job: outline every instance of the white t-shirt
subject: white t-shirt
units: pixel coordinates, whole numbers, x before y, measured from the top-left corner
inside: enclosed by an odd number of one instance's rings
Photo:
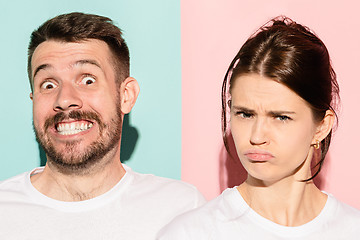
[[[65,202],[52,199],[38,192],[31,183],[30,174],[44,170],[40,168],[31,171],[0,182],[0,239],[13,240],[27,239],[31,240],[50,239],[78,240],[102,239],[106,240],[115,239],[155,239],[156,234],[159,230],[176,216],[201,205],[206,201],[195,187],[180,181],[158,177],[148,174],[141,174],[133,172],[129,167],[124,166],[126,173],[116,186],[104,194],[92,199],[78,202]]]
[[[336,200],[332,195],[328,194],[328,199],[321,213],[313,220],[303,225],[295,227],[288,227],[277,224],[261,216],[249,207],[235,187],[224,191],[220,196],[199,208],[179,216],[175,219],[159,233],[158,239],[164,240],[191,239],[201,240],[202,239],[224,239],[229,240],[234,239],[255,240],[259,239],[264,240],[278,240],[282,239],[305,240],[318,240],[322,239],[331,240],[338,240],[342,239],[351,240],[360,239],[360,211]]]

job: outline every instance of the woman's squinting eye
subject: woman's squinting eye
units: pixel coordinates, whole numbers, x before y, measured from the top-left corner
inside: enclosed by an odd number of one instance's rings
[[[253,117],[253,114],[241,111],[239,111],[234,114],[239,116],[240,116],[240,117],[245,119]]]
[[[276,116],[276,120],[277,119],[281,121],[284,121],[291,120],[291,118],[287,116],[283,115],[278,115],[280,116]]]
[[[83,77],[81,81],[82,84],[88,85],[92,84],[96,81],[95,78],[95,77],[88,75],[87,75]]]
[[[42,89],[52,89],[56,87],[56,84],[52,82],[48,81],[47,81],[41,84],[41,86]]]

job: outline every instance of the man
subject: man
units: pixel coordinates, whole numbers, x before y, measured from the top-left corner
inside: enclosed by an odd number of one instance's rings
[[[29,46],[28,71],[32,91],[30,97],[33,102],[33,123],[37,140],[46,152],[47,162],[45,168],[38,168],[0,183],[0,239],[154,239],[158,230],[177,215],[201,205],[204,200],[201,194],[193,187],[179,181],[136,173],[120,163],[120,144],[123,115],[129,113],[135,103],[139,90],[138,82],[129,76],[129,54],[127,46],[121,35],[120,29],[113,25],[111,20],[101,16],[79,13],[71,13],[58,16],[46,22],[32,33]]]

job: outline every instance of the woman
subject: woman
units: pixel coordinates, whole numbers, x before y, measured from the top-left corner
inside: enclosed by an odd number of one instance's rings
[[[225,145],[228,149],[227,138],[231,132],[238,156],[248,175],[244,183],[234,188],[225,190],[220,196],[200,208],[178,217],[161,232],[158,239],[348,239],[360,239],[360,211],[336,200],[333,196],[318,189],[312,180],[319,172],[329,147],[333,124],[336,119],[335,105],[339,92],[335,74],[331,65],[328,52],[322,41],[307,28],[285,17],[280,17],[272,20],[246,41],[230,65],[224,80],[222,93],[223,109],[223,129]]]

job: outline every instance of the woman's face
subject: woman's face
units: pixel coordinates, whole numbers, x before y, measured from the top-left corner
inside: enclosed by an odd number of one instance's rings
[[[269,78],[263,77],[257,74],[251,74],[238,77],[235,81],[231,91],[231,115],[230,120],[231,132],[233,136],[238,155],[245,169],[247,170],[249,177],[270,183],[275,182],[288,177],[295,176],[296,180],[304,180],[310,176],[310,164],[313,151],[311,145],[316,143],[318,124],[314,122],[311,109],[305,101],[295,93],[284,85],[277,82]]]

